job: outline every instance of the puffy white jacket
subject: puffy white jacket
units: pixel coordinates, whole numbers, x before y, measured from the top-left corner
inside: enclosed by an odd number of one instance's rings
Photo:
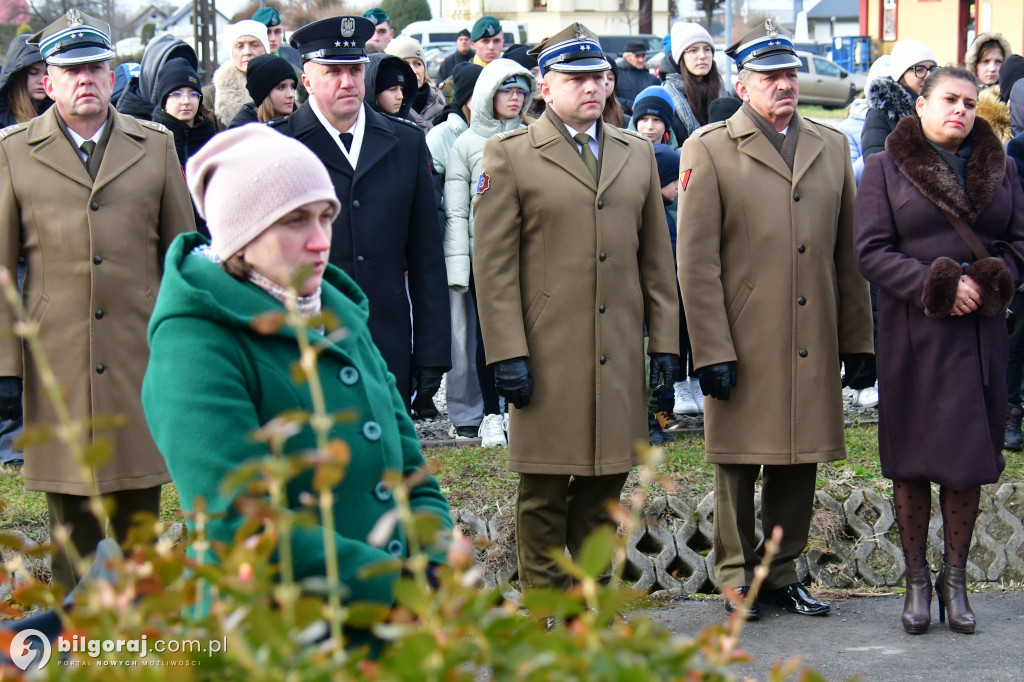
[[[496,59],[484,67],[475,86],[472,100],[469,129],[461,133],[448,153],[445,172],[444,199],[446,211],[446,225],[444,233],[444,249],[449,287],[456,291],[467,292],[471,270],[471,261],[474,226],[472,218],[472,201],[482,170],[482,155],[486,140],[497,134],[524,126],[522,114],[512,119],[498,120],[494,117],[493,100],[502,83],[511,76],[524,76],[530,86],[530,92],[523,103],[524,110],[529,106],[536,91],[536,83],[531,73],[512,60]]]

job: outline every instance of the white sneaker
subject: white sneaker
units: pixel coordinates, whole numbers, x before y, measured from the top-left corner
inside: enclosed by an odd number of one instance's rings
[[[871,386],[864,389],[859,390],[857,396],[857,404],[865,408],[873,408],[878,405],[879,399],[878,388]]]
[[[677,381],[674,385],[675,398],[673,410],[676,415],[688,415],[699,414],[700,410],[691,393],[688,381]]]
[[[700,414],[704,414],[704,396],[700,387],[699,379],[691,379],[688,380],[690,393],[694,401],[697,405]]]
[[[490,414],[485,416],[479,430],[479,435],[482,447],[507,447],[508,443],[503,428],[501,415],[495,414]]]

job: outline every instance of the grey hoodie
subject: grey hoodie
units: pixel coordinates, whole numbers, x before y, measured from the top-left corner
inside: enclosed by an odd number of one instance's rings
[[[491,136],[525,126],[522,114],[532,101],[537,88],[533,74],[512,60],[499,58],[484,67],[474,88],[472,102],[469,128],[459,135],[447,156],[444,195],[444,201],[447,213],[443,240],[449,286],[452,290],[463,292],[468,290],[471,265],[473,226],[471,203],[482,169],[482,156],[485,143]],[[494,117],[493,101],[503,82],[511,76],[522,76],[529,85],[530,91],[524,99],[520,115],[512,119],[499,120]]]

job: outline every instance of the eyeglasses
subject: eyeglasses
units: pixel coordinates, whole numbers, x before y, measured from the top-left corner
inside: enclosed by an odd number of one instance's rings
[[[919,65],[913,66],[913,71],[915,76],[922,79],[938,68],[938,66],[934,65],[929,67],[924,65]]]
[[[186,93],[179,91],[173,91],[168,96],[169,99],[186,99],[192,102],[198,102],[202,95],[199,92],[193,91]]]
[[[701,54],[706,55],[714,55],[714,50],[711,46],[705,45],[699,45],[687,49],[683,51],[683,54],[692,56],[696,56]]]
[[[526,90],[519,88],[503,88],[498,90],[498,93],[508,97],[518,96],[520,98],[525,98],[528,93]]]

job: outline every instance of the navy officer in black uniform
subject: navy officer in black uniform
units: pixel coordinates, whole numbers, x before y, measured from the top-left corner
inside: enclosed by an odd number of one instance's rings
[[[334,222],[329,261],[354,278],[370,300],[369,330],[397,381],[398,388],[419,415],[434,415],[432,398],[450,365],[450,312],[442,239],[430,173],[430,161],[424,135],[416,125],[372,111],[364,105],[364,66],[368,61],[364,46],[375,30],[373,23],[363,17],[339,16],[314,22],[295,31],[289,41],[299,52],[303,65],[303,82],[310,95],[304,106],[272,126],[307,145],[327,167],[342,208]]]

